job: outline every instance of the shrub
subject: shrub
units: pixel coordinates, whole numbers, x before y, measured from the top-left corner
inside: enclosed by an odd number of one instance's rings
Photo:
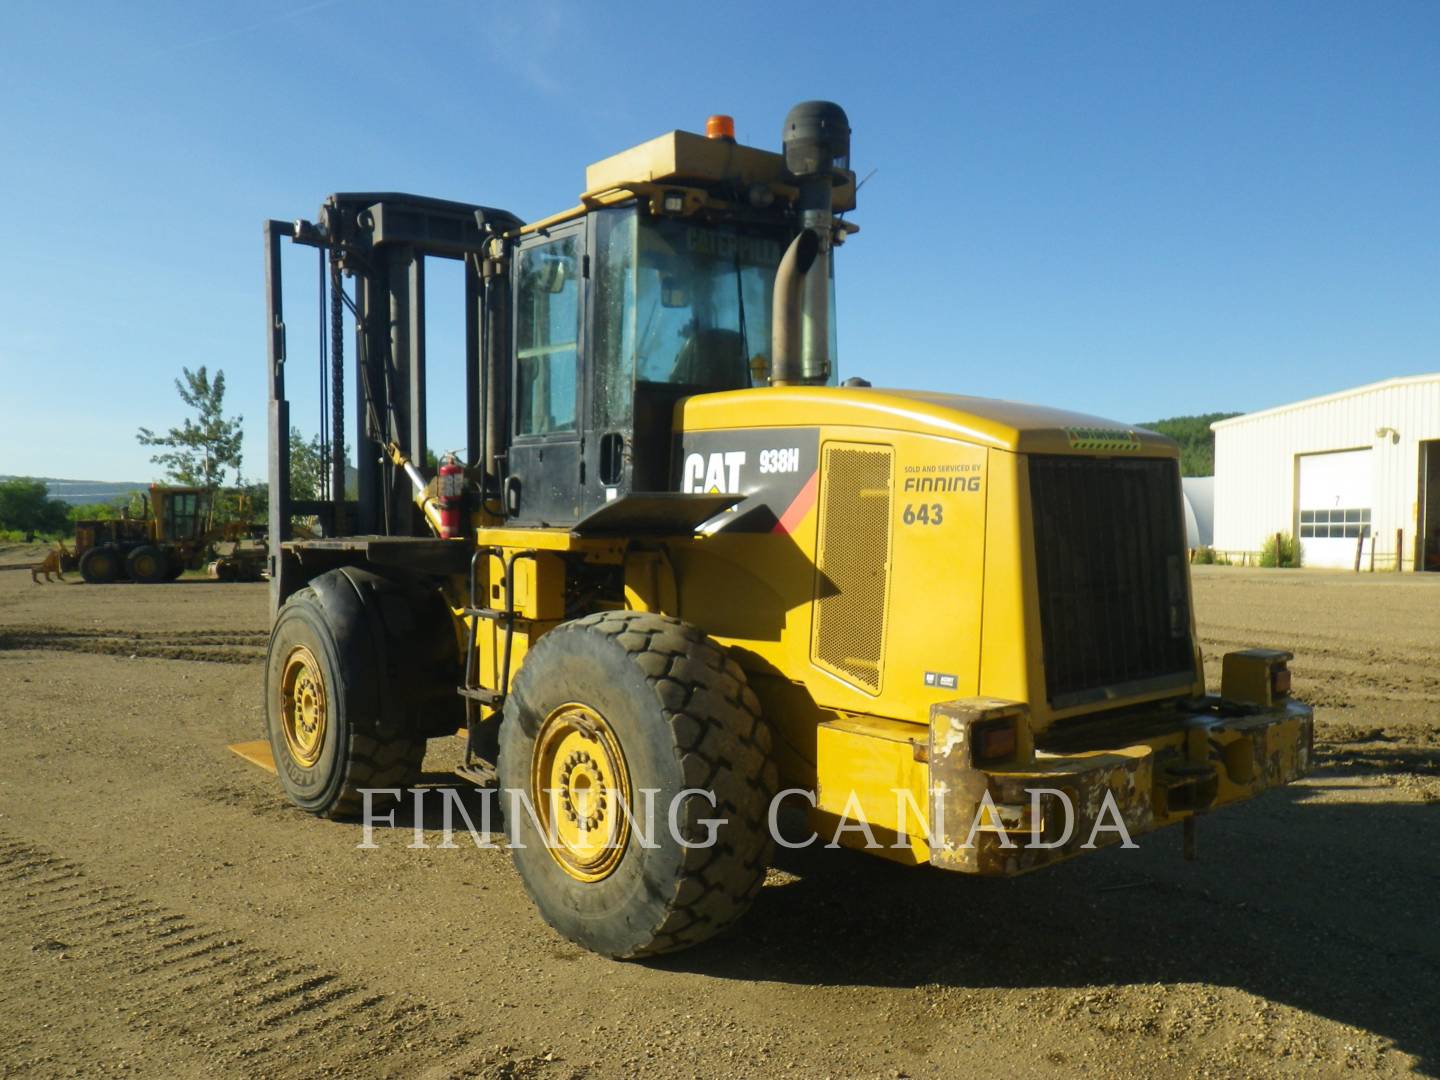
[[[1289,533],[1267,535],[1262,549],[1259,565],[1266,568],[1298,568],[1301,564],[1300,545]]]
[[[1210,546],[1202,546],[1193,550],[1191,562],[1195,564],[1208,565],[1230,565],[1230,561],[1224,552],[1218,552]]]

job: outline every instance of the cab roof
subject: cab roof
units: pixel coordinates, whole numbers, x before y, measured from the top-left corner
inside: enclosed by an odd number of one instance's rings
[[[780,153],[742,145],[729,139],[713,138],[677,129],[587,166],[585,200],[597,200],[614,191],[631,191],[653,185],[712,187],[716,185],[760,186],[770,190],[779,198],[791,201],[797,194]],[[832,197],[832,211],[839,214],[854,208],[856,187],[854,172],[840,170],[836,173]]]

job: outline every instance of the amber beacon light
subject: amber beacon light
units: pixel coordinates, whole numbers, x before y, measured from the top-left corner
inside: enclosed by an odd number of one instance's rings
[[[707,117],[706,126],[706,137],[712,139],[722,139],[734,141],[735,135],[734,118],[728,115],[718,114]]]

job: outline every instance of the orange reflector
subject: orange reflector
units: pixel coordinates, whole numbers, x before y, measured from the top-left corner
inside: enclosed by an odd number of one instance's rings
[[[706,122],[706,137],[712,139],[725,139],[733,141],[735,137],[734,120],[730,115],[717,114],[709,117]]]
[[[982,727],[978,725],[973,729],[975,738],[974,757],[977,762],[992,761],[1010,757],[1015,753],[1017,745],[1016,729],[1011,723],[1005,722],[994,726]]]
[[[1291,688],[1291,674],[1287,667],[1278,667],[1272,672],[1272,697],[1283,697],[1289,695]]]

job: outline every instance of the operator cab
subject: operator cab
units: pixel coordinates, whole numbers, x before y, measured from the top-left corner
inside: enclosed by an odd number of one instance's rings
[[[776,272],[790,235],[767,223],[735,223],[652,216],[640,205],[597,209],[577,221],[523,238],[513,255],[514,335],[513,421],[506,486],[507,507],[516,521],[550,524],[571,523],[627,493],[670,490],[671,420],[676,402],[689,395],[768,384],[773,294]]]
[[[211,510],[210,493],[203,488],[185,488],[150,485],[146,517],[152,517],[156,524],[158,538],[174,541],[192,540],[199,536],[208,526]]]

